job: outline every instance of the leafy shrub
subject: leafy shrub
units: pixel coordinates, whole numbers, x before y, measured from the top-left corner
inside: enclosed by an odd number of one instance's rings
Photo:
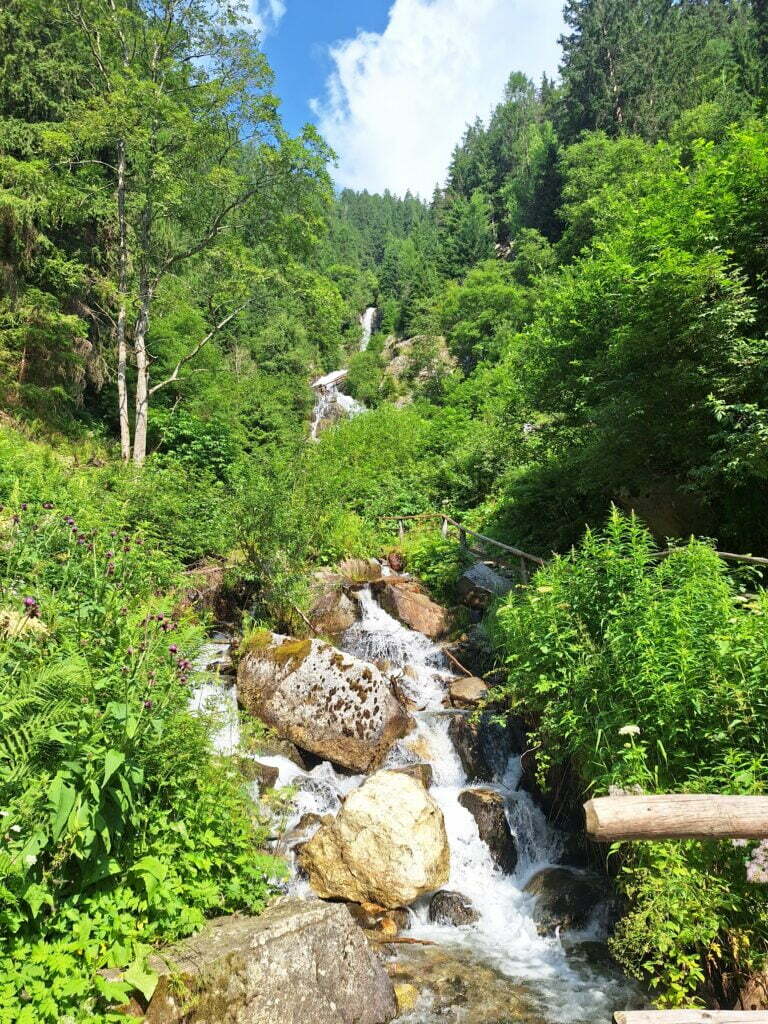
[[[233,767],[212,759],[209,732],[213,725],[187,714],[193,662],[205,634],[196,619],[172,612],[174,586],[181,581],[179,562],[138,531],[126,529],[120,515],[125,507],[116,492],[102,487],[109,475],[98,471],[70,474],[57,458],[3,434],[0,447],[12,454],[0,473],[0,769],[0,804],[4,841],[0,865],[0,1023],[55,1024],[63,1020],[100,1022],[119,1019],[106,1008],[123,1002],[132,986],[150,993],[154,980],[144,963],[152,942],[173,940],[198,928],[208,915],[241,909],[257,913],[269,896],[281,866],[262,852],[265,831]],[[108,982],[97,972],[108,967],[127,969],[122,982]],[[119,474],[112,479],[127,488],[132,477]]]
[[[578,549],[542,568],[523,597],[510,596],[498,612],[498,629],[510,675],[499,691],[512,708],[530,715],[542,776],[551,762],[569,759],[592,794],[605,794],[611,786],[653,792],[764,793],[768,787],[768,717],[764,714],[768,661],[767,594],[746,594],[708,544],[694,540],[659,560],[650,534],[634,519],[623,518],[615,509],[603,534],[589,531]],[[748,969],[768,947],[768,919],[761,896],[745,875],[745,851],[714,843],[669,847],[663,844],[638,844],[622,852],[624,886],[631,908],[616,934],[613,947],[624,963],[658,990],[662,1003],[679,1006],[701,991],[705,981]]]
[[[455,539],[443,537],[437,529],[427,531],[417,531],[407,534],[402,545],[406,560],[408,571],[418,577],[438,600],[449,603],[455,598],[454,589],[460,576],[471,560],[463,550]]]

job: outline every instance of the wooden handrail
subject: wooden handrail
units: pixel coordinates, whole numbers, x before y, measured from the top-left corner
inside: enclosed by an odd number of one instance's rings
[[[633,794],[592,799],[584,805],[587,834],[598,841],[709,839],[768,839],[768,796],[737,796],[713,794],[669,794],[637,795]]]
[[[388,516],[382,517],[382,521],[395,521],[399,523],[411,521],[440,519],[444,524],[448,524],[459,530],[460,534],[473,536],[486,544],[494,546],[511,554],[518,558],[524,559],[538,566],[544,566],[546,563],[544,559],[533,555],[482,534],[467,527],[450,516],[439,513],[426,513],[412,516]]]
[[[452,526],[465,535],[470,535],[479,539],[484,543],[495,546],[512,554],[516,557],[529,561],[539,566],[545,566],[546,560],[472,530],[466,527],[452,517],[442,513],[424,513],[416,515],[388,516],[381,517],[383,521],[395,521],[399,523],[423,520],[440,520]],[[768,558],[715,550],[714,553],[723,560],[768,567]],[[677,547],[667,549],[653,553],[652,558],[665,558],[684,548]]]

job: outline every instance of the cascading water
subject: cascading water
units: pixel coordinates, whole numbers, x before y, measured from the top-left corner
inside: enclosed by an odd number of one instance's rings
[[[336,370],[314,381],[312,387],[316,395],[316,399],[311,422],[310,434],[311,440],[317,440],[324,425],[330,423],[344,416],[352,417],[364,411],[364,406],[353,398],[343,392],[340,388],[347,375],[347,370]],[[365,352],[370,341],[378,312],[376,307],[368,307],[360,318],[361,330],[360,350]]]
[[[427,761],[432,765],[434,782],[430,792],[443,811],[451,852],[451,873],[447,888],[469,898],[480,917],[475,924],[460,927],[429,922],[427,900],[412,906],[409,938],[431,944],[461,965],[477,965],[515,993],[524,992],[530,1015],[552,1022],[608,1021],[614,1010],[636,1000],[634,991],[615,971],[595,970],[568,957],[559,939],[539,936],[532,915],[531,899],[524,891],[524,884],[538,869],[557,861],[562,841],[528,795],[517,788],[522,773],[518,755],[501,762],[491,787],[502,796],[520,857],[514,875],[504,875],[495,865],[472,815],[458,802],[461,792],[471,787],[449,734],[450,717],[443,704],[447,682],[452,676],[441,649],[421,634],[406,628],[380,607],[369,587],[357,593],[362,617],[344,636],[343,649],[368,661],[386,662],[402,693],[420,710],[412,711],[417,729],[390,749],[385,768]],[[364,777],[340,773],[327,761],[306,772],[283,756],[259,756],[259,761],[279,769],[278,785],[295,788],[294,807],[286,829],[294,829],[303,818],[301,839],[308,839],[319,825],[318,816],[337,813],[346,794],[364,783]],[[216,749],[223,755],[233,754],[239,742],[236,687],[217,675],[200,684],[191,702],[194,712],[213,708],[217,716]],[[427,990],[412,1013],[402,1018],[403,1024],[438,1024],[498,1020],[474,1013],[470,1002],[446,1017],[445,1008],[433,1010]],[[224,637],[217,637],[202,653],[197,663],[200,670],[224,656]],[[306,882],[297,876],[289,887],[293,897],[314,898]],[[596,939],[595,929],[569,938]],[[413,947],[404,947],[400,957],[408,957]],[[306,814],[317,816],[308,825]]]
[[[360,344],[360,351],[366,351],[370,342],[376,322],[377,315],[378,311],[376,307],[368,307],[360,318],[362,333]]]

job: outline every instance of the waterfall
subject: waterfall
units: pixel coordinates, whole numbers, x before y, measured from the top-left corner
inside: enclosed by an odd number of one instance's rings
[[[310,434],[311,440],[317,440],[324,424],[332,423],[345,416],[352,417],[364,411],[364,407],[352,397],[345,394],[340,389],[342,382],[346,379],[348,370],[342,369],[330,373],[314,381],[312,387],[316,395],[316,399],[311,422]],[[378,312],[377,307],[368,307],[360,318],[362,332],[359,350],[365,351],[370,341]]]
[[[366,351],[370,342],[375,325],[378,312],[377,307],[368,307],[360,318],[362,333],[360,344],[360,351]]]
[[[458,801],[463,790],[471,787],[448,731],[452,716],[443,705],[447,682],[454,676],[440,647],[421,634],[407,628],[381,608],[370,587],[357,594],[362,616],[343,636],[342,650],[369,661],[387,661],[401,691],[421,710],[412,713],[417,729],[391,748],[384,767],[396,767],[428,760],[432,767],[434,780],[430,793],[443,812],[450,847],[451,871],[447,887],[471,899],[480,920],[468,926],[434,924],[428,920],[428,898],[412,906],[409,938],[436,944],[468,965],[478,964],[523,990],[538,1008],[540,1019],[555,1024],[609,1021],[614,1010],[637,1000],[636,991],[618,973],[568,957],[559,938],[539,935],[532,914],[532,901],[523,886],[538,869],[557,862],[564,838],[553,829],[528,794],[517,788],[523,771],[517,754],[500,764],[493,781],[482,785],[499,793],[505,802],[507,818],[518,848],[518,863],[513,875],[503,874],[495,864],[472,815]],[[365,781],[363,776],[339,772],[327,761],[306,772],[282,756],[258,756],[259,761],[279,769],[278,786],[293,786],[296,796],[287,828],[294,829],[304,814],[337,814],[346,795]],[[232,753],[235,736],[232,716],[236,701],[236,688],[210,680],[202,682],[193,700],[194,709],[210,703],[224,710],[224,719],[214,742],[221,753]],[[480,1019],[457,1008],[457,1018],[433,1015],[427,1001],[402,1020],[404,1024],[437,1024],[445,1020],[474,1022]],[[306,881],[297,876],[288,888],[293,897],[315,899]],[[588,931],[570,934],[571,941],[599,940],[601,923],[597,919]],[[319,827],[317,823],[301,831],[306,840]],[[216,645],[200,658],[201,666],[210,656]]]

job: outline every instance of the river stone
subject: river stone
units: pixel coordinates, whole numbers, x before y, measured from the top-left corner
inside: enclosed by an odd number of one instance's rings
[[[457,892],[446,890],[441,890],[434,895],[430,901],[428,915],[430,921],[440,925],[447,925],[460,926],[472,924],[479,920],[479,915],[472,903],[468,898]]]
[[[462,792],[459,797],[459,803],[471,813],[477,824],[480,837],[486,844],[497,867],[506,874],[512,874],[516,868],[518,857],[516,844],[506,817],[504,799],[500,793],[489,789],[470,789]]]
[[[391,615],[412,629],[422,633],[431,639],[437,639],[447,632],[449,624],[447,611],[428,597],[417,582],[406,580],[395,583],[384,580],[381,584],[376,586],[376,595],[382,607]]]
[[[152,959],[152,966],[161,976],[145,1017],[145,1024],[307,1024],[388,1024],[398,1013],[393,986],[382,964],[343,905],[293,901],[267,909],[260,917],[225,917],[209,922],[199,934]]]
[[[311,887],[322,898],[374,903],[387,908],[406,907],[423,894],[436,890],[448,881],[450,853],[442,811],[420,782],[401,773],[387,770],[374,774],[358,789],[349,794],[333,824],[322,827],[300,851],[299,865],[307,873]]]
[[[482,678],[471,676],[473,677],[458,677],[452,680],[449,684],[448,694],[450,703],[453,707],[468,708],[477,706],[488,694],[488,687]]]
[[[558,929],[577,929],[586,926],[596,906],[606,898],[608,886],[606,880],[595,874],[564,867],[547,867],[536,873],[525,886],[525,892],[536,897],[533,914],[538,930],[543,934],[553,934]]]
[[[353,771],[367,773],[380,766],[394,741],[405,736],[412,729],[412,721],[393,695],[390,681],[373,665],[342,652],[320,640],[299,641],[267,633],[260,645],[254,644],[241,658],[238,671],[238,691],[240,703],[246,710],[299,747]]]

